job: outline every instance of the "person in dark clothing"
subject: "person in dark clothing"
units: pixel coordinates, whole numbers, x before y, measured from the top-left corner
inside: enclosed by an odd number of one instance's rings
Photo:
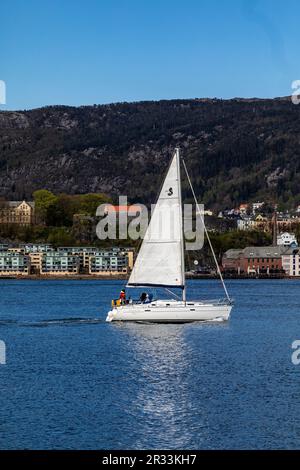
[[[142,292],[141,297],[140,295],[140,299],[141,303],[144,303],[147,297],[147,293],[146,292]]]

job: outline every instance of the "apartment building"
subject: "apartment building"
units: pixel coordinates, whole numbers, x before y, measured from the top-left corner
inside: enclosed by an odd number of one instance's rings
[[[21,253],[15,253],[0,251],[0,276],[22,276],[30,274],[30,257]]]
[[[79,260],[80,273],[91,273],[92,268],[93,273],[102,272],[105,274],[116,271],[115,266],[115,260],[117,260],[117,271],[123,272],[124,265],[126,265],[126,271],[133,269],[134,255],[134,250],[131,248],[127,248],[121,249],[117,247],[109,250],[104,250],[97,247],[59,247],[58,251],[78,256]],[[104,268],[100,270],[100,264]],[[107,272],[105,272],[105,266],[107,266]],[[127,261],[122,261],[125,257]],[[103,262],[99,260],[103,258]]]
[[[89,257],[89,274],[96,275],[111,275],[124,274],[128,273],[128,269],[129,267],[128,262],[128,258],[127,254],[119,251],[99,251],[98,253]]]
[[[58,251],[62,253],[68,253],[66,254],[77,256],[79,259],[79,264],[80,272],[84,273],[86,272],[87,274],[89,267],[89,260],[90,256],[94,256],[95,255],[99,252],[99,248],[95,247],[90,247],[84,246],[86,247],[58,247]]]
[[[40,275],[74,275],[79,273],[79,257],[68,253],[58,252],[47,252],[42,255],[40,271]]]
[[[22,275],[32,274],[44,276],[58,275],[61,276],[75,275],[80,273],[84,274],[99,275],[109,275],[126,274],[132,269],[134,260],[134,250],[129,248],[121,249],[117,247],[105,250],[95,247],[62,247],[55,249],[49,244],[40,244],[22,244],[15,246],[10,246],[7,244],[0,245],[0,252],[2,263],[0,266],[0,276],[9,273],[12,275],[24,274]]]

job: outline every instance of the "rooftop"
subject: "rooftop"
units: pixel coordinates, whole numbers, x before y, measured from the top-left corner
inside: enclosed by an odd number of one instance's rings
[[[224,255],[227,258],[233,259],[237,259],[242,255],[246,258],[266,258],[270,257],[273,258],[280,257],[284,254],[292,254],[294,249],[282,245],[280,246],[275,246],[253,247],[247,247],[243,249],[231,249],[226,251]]]
[[[33,201],[28,201],[22,200],[24,201],[8,201],[8,206],[12,208],[15,207],[17,207],[24,202],[29,205],[33,208],[35,207],[35,202]]]

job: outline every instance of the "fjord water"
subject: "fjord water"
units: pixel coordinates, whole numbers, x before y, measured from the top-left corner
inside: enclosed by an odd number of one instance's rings
[[[1,280],[0,285],[0,339],[6,342],[8,364],[0,366],[0,449],[174,449],[237,449],[298,448],[300,444],[300,367],[291,363],[291,343],[300,337],[300,282],[287,280],[235,280],[228,283],[228,289],[236,301],[229,324],[204,324],[198,323],[178,325],[136,324],[107,324],[105,319],[111,298],[115,297],[123,285],[122,281],[53,281]],[[189,281],[189,296],[218,298],[222,293],[218,281],[204,281]]]

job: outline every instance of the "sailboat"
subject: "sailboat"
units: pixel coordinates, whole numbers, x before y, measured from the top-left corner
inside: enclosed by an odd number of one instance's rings
[[[229,319],[232,307],[232,303],[227,290],[206,228],[202,219],[206,236],[208,240],[225,293],[225,299],[216,301],[187,300],[185,272],[184,249],[184,239],[182,213],[182,199],[180,169],[180,160],[179,149],[176,148],[146,232],[137,257],[127,284],[127,288],[165,288],[168,292],[172,293],[171,289],[181,289],[181,298],[166,300],[157,298],[147,302],[130,300],[125,302],[112,301],[112,307],[107,316],[106,321],[170,322],[175,323],[201,321],[225,321]],[[183,165],[194,197],[198,215],[202,216],[184,160],[182,160]]]

